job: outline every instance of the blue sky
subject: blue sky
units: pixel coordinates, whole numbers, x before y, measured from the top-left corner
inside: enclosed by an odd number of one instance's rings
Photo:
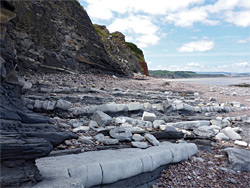
[[[135,43],[143,50],[146,61],[150,70],[185,70],[205,72],[211,71],[215,72],[219,71],[232,72],[250,72],[250,0],[78,0],[88,13],[93,23],[102,25],[106,25],[110,32],[119,31],[126,35],[126,41]]]

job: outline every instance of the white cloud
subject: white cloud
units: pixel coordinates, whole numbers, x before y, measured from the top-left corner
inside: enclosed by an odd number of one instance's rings
[[[201,65],[199,63],[191,62],[186,64],[188,65],[186,66],[196,67],[200,67]]]
[[[248,38],[242,39],[237,41],[237,43],[243,44],[248,43],[250,42],[250,37],[246,37]]]
[[[191,42],[184,44],[179,48],[176,50],[179,52],[203,52],[211,50],[214,48],[214,42],[206,39],[203,39],[198,41],[192,42]]]
[[[250,10],[246,10],[248,11],[239,11],[235,12],[231,11],[226,12],[225,17],[225,19],[227,22],[235,24],[237,26],[246,27],[250,26]]]
[[[250,63],[248,62],[239,62],[237,63],[229,64],[217,66],[217,70],[219,71],[232,72],[241,73],[246,72],[250,72]]]
[[[159,65],[155,67],[157,68],[153,68],[150,70],[161,70],[180,71],[186,71],[203,72],[226,72],[239,73],[250,72],[250,63],[248,62],[230,63],[232,64],[216,65],[211,66],[205,65],[198,63],[191,62],[186,64],[180,65],[171,64],[167,65]]]
[[[184,10],[177,13],[173,13],[166,16],[166,21],[175,24],[175,26],[185,27],[189,27],[193,26],[194,23],[200,22],[206,25],[216,25],[220,22],[216,20],[212,20],[208,19],[209,15],[208,14],[204,8],[196,8],[198,7],[187,10]]]
[[[142,48],[146,47],[150,45],[151,46],[157,44],[161,38],[158,36],[158,32],[159,28],[151,21],[150,17],[146,16],[128,16],[130,17],[122,18],[116,18],[112,24],[108,26],[108,28],[111,32],[118,31],[134,36],[132,37],[128,37],[127,40],[129,39],[133,42],[135,42],[138,46]]]
[[[137,13],[141,12],[152,15],[163,15],[169,12],[173,12],[181,10],[189,7],[190,5],[201,4],[205,1],[203,0],[174,0],[176,1],[170,0],[153,0],[155,1],[149,0],[80,0],[88,3],[87,10],[91,17],[99,19],[109,19],[110,16],[111,18],[111,12],[120,13],[118,14],[133,13]],[[101,9],[102,7],[103,11],[99,12],[97,11]],[[101,12],[103,12],[103,16],[102,17]]]

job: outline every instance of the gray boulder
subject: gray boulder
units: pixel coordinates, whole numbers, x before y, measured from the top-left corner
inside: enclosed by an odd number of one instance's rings
[[[215,134],[215,132],[213,128],[209,126],[202,126],[200,127],[193,130],[195,131],[193,131],[196,135],[206,137],[213,137]]]
[[[97,122],[99,126],[106,126],[110,124],[112,120],[112,118],[108,115],[105,113],[101,111],[97,111],[93,114],[92,119],[92,120]]]
[[[139,134],[135,134],[132,136],[132,140],[137,141],[135,142],[140,142],[144,140],[144,137]]]
[[[142,118],[142,120],[147,121],[153,122],[156,118],[156,115],[153,113],[151,113],[144,111]]]
[[[227,127],[223,129],[222,128],[221,132],[228,136],[231,140],[241,140],[241,136],[237,133],[230,127]]]
[[[117,139],[106,138],[100,142],[104,143],[102,144],[109,145],[115,145],[119,143],[119,140]]]
[[[161,126],[159,125],[164,125],[165,123],[165,121],[163,120],[154,120],[153,122],[153,126],[156,130],[157,129]]]
[[[218,133],[215,138],[219,140],[223,140],[228,141],[229,139],[230,138],[223,133]]]
[[[148,148],[148,144],[145,142],[131,142],[131,144],[133,147],[145,149]]]
[[[236,148],[227,148],[223,150],[227,153],[228,159],[228,160],[234,170],[239,171],[250,171],[250,151],[248,150]]]
[[[70,109],[72,103],[68,101],[60,99],[59,101],[58,99],[55,109],[62,111],[66,111]]]
[[[117,128],[110,130],[109,135],[110,133],[110,136],[114,138],[119,140],[120,141],[131,141],[132,133],[126,129],[124,128]]]
[[[153,135],[149,134],[145,134],[145,136],[144,136],[146,140],[154,146],[158,146],[160,143]]]

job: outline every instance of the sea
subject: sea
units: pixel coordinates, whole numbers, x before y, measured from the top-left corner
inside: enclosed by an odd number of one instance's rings
[[[250,77],[219,77],[215,78],[191,78],[185,79],[187,78],[179,79],[166,79],[166,81],[183,82],[198,83],[202,84],[215,85],[232,85],[241,84],[243,83],[250,84]]]

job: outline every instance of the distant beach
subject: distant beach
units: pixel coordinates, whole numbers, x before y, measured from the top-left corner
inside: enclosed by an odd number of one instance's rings
[[[166,81],[177,82],[188,82],[204,84],[213,85],[225,85],[238,84],[245,83],[250,84],[250,77],[220,77],[216,78],[197,78],[179,79],[165,79]]]

